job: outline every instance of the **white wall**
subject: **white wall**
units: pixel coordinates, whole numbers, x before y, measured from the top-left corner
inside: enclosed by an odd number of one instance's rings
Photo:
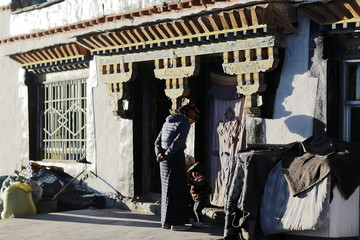
[[[0,174],[13,174],[14,170],[20,170],[21,164],[26,165],[29,160],[29,140],[27,124],[27,98],[23,75],[18,76],[22,71],[19,64],[12,60],[8,56],[15,53],[30,51],[34,49],[38,49],[57,44],[72,42],[74,36],[92,31],[116,28],[126,25],[135,25],[145,21],[153,21],[163,18],[177,18],[186,15],[217,7],[216,3],[210,7],[203,6],[187,12],[154,15],[150,17],[140,18],[109,24],[99,25],[95,27],[72,32],[61,33],[39,39],[14,42],[0,45],[0,54],[1,58],[0,73],[7,73],[0,76],[0,109],[2,116],[8,116],[0,118],[0,144],[2,148],[0,152]],[[129,196],[133,195],[134,190],[133,177],[133,121],[124,119],[117,119],[112,115],[113,105],[107,95],[108,88],[101,82],[95,84],[92,90],[92,115],[88,118],[94,120],[90,130],[92,140],[87,143],[91,146],[87,150],[89,161],[91,165],[60,163],[55,164],[64,168],[66,172],[74,176],[84,169],[95,172],[100,178],[95,178],[91,173],[87,181],[91,187],[103,192],[113,192],[115,188],[124,195]],[[3,38],[13,35],[23,34],[79,22],[101,16],[130,11],[160,5],[166,2],[177,2],[173,0],[122,0],[118,1],[92,0],[65,0],[63,1],[40,9],[18,13],[0,12],[0,16],[9,17],[11,22],[2,25],[0,30],[5,29]],[[188,141],[188,153],[193,155],[194,141],[194,129],[192,129]],[[10,5],[10,0],[0,0],[0,5]],[[229,6],[239,3],[218,3],[222,6]],[[242,3],[253,1],[252,0],[238,1]],[[97,68],[93,64],[92,68]]]
[[[105,84],[97,81],[95,61],[93,60],[90,65],[90,76],[88,80],[88,118],[87,133],[88,137],[87,160],[92,164],[48,162],[42,162],[43,165],[55,165],[63,168],[70,175],[75,176],[85,169],[84,175],[88,174],[87,184],[98,191],[111,194],[115,193],[115,189],[126,196],[133,196],[134,192],[133,173],[133,129],[132,120],[118,119],[112,114],[113,104],[108,96],[108,90]],[[24,84],[24,70],[15,62],[9,58],[3,58],[0,67],[0,72],[5,73],[0,76],[0,106],[1,116],[8,116],[0,118],[0,175],[13,175],[15,170],[20,170],[22,165],[26,165],[30,159],[29,158],[28,111],[28,99],[27,88]],[[0,55],[3,49],[0,45]],[[90,171],[100,176],[96,177]]]
[[[300,15],[298,28],[299,34],[289,36],[286,41],[286,47],[285,58],[282,70],[280,82],[277,90],[274,108],[273,119],[265,119],[265,141],[269,144],[284,144],[296,141],[302,141],[313,134],[313,122],[317,84],[318,79],[310,76],[308,71],[309,57],[309,35],[310,27],[308,19]]]
[[[22,103],[25,98],[27,103],[27,96],[24,92],[24,84],[22,75],[19,72],[20,65],[9,58],[2,58],[0,66],[0,116],[1,114],[0,123],[0,175],[6,175],[13,174],[15,170],[20,170],[21,164],[26,164],[25,158],[28,153],[28,142],[26,137],[26,133],[23,132],[23,127],[26,127],[22,121],[22,117],[26,121],[27,110],[25,110],[27,105]],[[0,56],[5,55],[4,47],[0,47]]]
[[[360,190],[359,186],[354,192],[348,200],[345,200],[339,191],[338,187],[334,187],[334,194],[332,202],[330,205],[330,218],[329,237],[346,237],[359,236],[359,218]]]
[[[164,2],[172,2],[168,0],[127,0],[113,1],[101,0],[64,0],[64,1],[42,8],[10,15],[11,17],[11,23],[10,28],[11,30],[10,35],[17,35],[24,34],[40,30],[44,30],[60,26],[64,26],[75,23],[107,15],[111,15],[117,13],[123,13],[162,4]],[[127,24],[132,24],[129,20]]]
[[[25,34],[37,31],[71,24],[99,17],[133,11],[140,9],[150,8],[154,6],[160,6],[166,3],[175,2],[179,2],[176,0],[121,0],[117,1],[99,0],[65,0],[62,2],[43,8],[11,15],[10,27],[11,31],[10,36]],[[112,24],[107,24],[112,28],[118,28],[125,25],[132,26],[148,21],[154,21],[165,18],[172,19],[177,19],[184,15],[189,15],[204,10],[208,11],[219,6],[223,7],[232,6],[240,3],[243,4],[257,0],[238,0],[238,2],[220,2],[213,5],[197,7],[191,10],[168,13],[150,15],[149,17],[144,16],[122,21]],[[95,27],[99,30],[109,29],[105,24]]]
[[[302,141],[313,135],[313,120],[315,116],[315,107],[317,96],[317,87],[319,79],[311,76],[308,70],[309,66],[309,40],[310,24],[308,19],[299,14],[299,20],[298,35],[293,35],[287,38],[285,58],[280,81],[277,92],[274,109],[273,119],[265,119],[265,141],[269,144],[284,144],[296,141]],[[333,199],[330,205],[329,219],[330,229],[319,231],[314,231],[292,232],[292,234],[308,236],[329,237],[345,237],[358,236],[359,230],[359,187],[348,201],[344,199],[337,188],[335,188]]]
[[[98,86],[92,90],[94,90],[94,116],[95,136],[96,140],[95,144],[96,148],[96,173],[99,176],[125,196],[133,196],[134,192],[133,173],[133,120],[117,118],[113,115],[114,104],[108,96],[108,87],[102,82],[98,80]],[[104,192],[111,192],[112,189],[105,185],[105,182],[98,178],[90,182],[91,186]]]
[[[5,37],[9,36],[10,16],[11,12],[7,10],[3,11],[0,10],[0,39],[7,38]],[[10,4],[9,0],[3,1],[5,0],[0,0],[0,7],[5,6],[6,6],[9,4]]]
[[[92,163],[86,166],[87,173],[89,177],[86,182],[91,187],[101,192],[111,194],[115,193],[115,189],[125,196],[133,196],[134,192],[133,168],[133,124],[132,120],[117,118],[113,115],[114,103],[109,99],[107,86],[102,82],[98,80],[97,72],[96,57],[90,63],[88,86],[88,92],[87,101],[88,105],[87,114],[87,160]],[[74,174],[75,165],[67,164],[68,172]]]
[[[10,4],[11,2],[11,0],[0,0],[0,6],[6,6]]]

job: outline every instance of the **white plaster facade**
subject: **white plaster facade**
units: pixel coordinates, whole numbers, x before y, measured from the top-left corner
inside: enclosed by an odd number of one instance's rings
[[[308,71],[308,65],[309,53],[303,49],[309,49],[309,20],[303,17],[299,18],[299,24],[298,28],[299,34],[290,36],[286,39],[286,52],[279,85],[277,89],[273,115],[273,119],[265,119],[265,141],[269,144],[284,144],[296,141],[302,141],[313,134],[313,128],[312,124],[314,115],[316,93],[317,89],[317,79],[311,76]]]
[[[270,144],[285,144],[297,141],[303,141],[307,138],[313,135],[313,119],[316,115],[315,108],[316,101],[318,94],[318,78],[312,76],[308,69],[309,63],[308,51],[304,51],[304,49],[309,49],[309,20],[300,14],[299,21],[299,34],[287,37],[286,53],[280,81],[276,96],[273,119],[265,119],[264,126],[265,143]],[[329,229],[322,231],[304,231],[291,234],[325,237],[349,237],[356,236],[359,232],[359,200],[360,192],[359,187],[354,193],[348,201],[344,199],[336,186],[334,193],[334,198],[330,204],[329,219]]]
[[[86,168],[88,176],[87,184],[98,191],[111,194],[115,189],[125,196],[134,196],[134,165],[132,152],[134,138],[133,133],[134,125],[132,120],[115,118],[112,112],[113,104],[107,96],[107,88],[102,82],[98,81],[96,61],[96,56],[90,63],[88,74],[88,132],[87,159],[92,164],[88,165],[77,163],[70,164],[47,162],[64,168],[66,172],[75,175]],[[274,106],[274,114],[272,119],[264,119],[264,131],[265,143],[274,144],[281,144],[296,141],[302,141],[313,134],[313,119],[315,115],[318,79],[309,73],[309,50],[309,38],[310,20],[300,14],[298,30],[300,34],[287,36],[285,58]],[[52,36],[41,40],[31,40],[4,45],[0,45],[1,62],[0,67],[0,137],[0,175],[11,174],[29,161],[28,110],[27,88],[24,83],[24,71],[20,65],[6,56],[14,53],[37,49],[59,43],[64,43],[72,41],[74,36],[82,34],[84,30]],[[149,7],[172,1],[134,1],[84,1],[65,0],[65,1],[37,10],[10,15],[9,24],[0,24],[0,37],[18,35],[65,25],[105,15]],[[359,232],[359,188],[347,202],[343,200],[339,192],[335,191],[334,198],[330,211],[330,227],[328,231],[316,233],[311,232],[310,235],[333,237],[344,237],[353,236]],[[119,28],[125,25],[136,25],[142,22],[164,18],[178,18],[186,14],[167,14],[151,18],[136,19],[125,23],[107,24],[91,28],[91,31]],[[188,153],[194,155],[194,128],[189,135]],[[9,4],[11,0],[0,0],[0,6]],[[190,14],[204,10],[202,8],[185,13]],[[227,3],[222,6],[229,6],[235,3]],[[7,15],[0,12],[1,18]],[[95,172],[100,178],[90,173]]]
[[[98,17],[134,11],[134,10],[150,8],[154,6],[166,4],[175,1],[171,0],[131,0],[109,1],[103,0],[99,1],[95,0],[81,0],[77,1],[65,0],[57,4],[27,12],[22,12],[18,14],[14,14],[10,16],[10,36],[30,33],[35,31],[44,30],[55,27],[68,25],[70,24],[92,19]],[[218,8],[220,6],[222,8],[232,6],[239,4],[238,2],[231,2],[227,3],[217,3],[213,6],[201,6],[196,9],[177,13],[152,15],[151,17],[136,18],[128,21],[121,22],[116,24],[104,25],[98,26],[102,30],[124,27],[122,26],[135,26],[143,22],[160,20],[165,18],[168,19],[176,19],[196,13],[203,10],[207,11]],[[8,4],[9,0],[2,0],[0,6]],[[242,0],[241,4],[252,2],[255,0]]]

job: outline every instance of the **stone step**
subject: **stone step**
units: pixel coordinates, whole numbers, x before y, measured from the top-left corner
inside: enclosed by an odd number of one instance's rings
[[[112,203],[108,204],[107,203],[108,207],[113,207],[132,211],[133,212],[147,214],[161,215],[161,205],[158,201],[154,202],[138,201],[140,200],[128,198],[124,198],[122,199]],[[205,218],[205,222],[208,224],[224,224],[224,219],[225,215],[223,209],[223,208],[209,206],[204,208],[203,213]]]
[[[223,210],[223,208],[213,207],[205,207],[203,211],[205,219],[205,222],[209,224],[219,224],[223,225],[224,223],[225,214]]]

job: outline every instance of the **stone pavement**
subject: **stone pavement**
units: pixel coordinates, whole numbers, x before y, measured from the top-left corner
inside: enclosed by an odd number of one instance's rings
[[[152,214],[145,214],[132,212],[120,209],[107,209],[95,210],[88,209],[81,210],[43,214],[39,214],[35,216],[23,218],[15,218],[0,220],[0,239],[20,240],[30,240],[34,239],[39,240],[101,240],[109,239],[126,240],[142,239],[140,240],[153,239],[159,240],[164,239],[172,240],[173,239],[206,240],[208,239],[213,240],[221,238],[223,231],[223,225],[219,224],[211,224],[202,229],[192,229],[188,231],[174,231],[161,229],[160,216]]]

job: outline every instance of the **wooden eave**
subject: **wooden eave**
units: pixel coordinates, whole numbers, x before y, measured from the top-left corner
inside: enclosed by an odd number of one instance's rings
[[[317,2],[319,3],[303,4],[298,7],[301,12],[315,22],[323,26],[323,28],[331,34],[342,34],[348,32],[352,32],[360,30],[360,0],[332,0],[331,2],[325,3]]]
[[[24,68],[29,69],[50,68],[53,66],[66,66],[67,69],[70,66],[77,66],[85,64],[90,54],[89,50],[86,49],[75,43],[70,43],[66,44],[60,45],[29,51],[27,52],[10,55],[10,58],[20,63]]]
[[[56,27],[46,30],[42,30],[31,33],[24,34],[8,37],[9,38],[0,39],[0,44],[6,44],[16,42],[16,41],[37,39],[41,37],[45,37],[51,35],[58,34],[80,30],[82,30],[85,28],[89,28],[108,23],[114,23],[122,21],[130,21],[136,18],[147,17],[155,15],[185,11],[197,8],[205,7],[213,5],[219,3],[223,2],[227,2],[238,1],[236,0],[181,0],[175,2],[164,4],[154,6],[150,8],[134,10],[135,11],[121,13],[98,17],[80,22],[71,24],[64,26],[60,26]],[[30,11],[39,8],[57,3],[64,0],[55,0],[54,2],[46,3],[38,5],[31,6],[27,8],[20,10],[13,12],[18,13],[26,11]],[[3,7],[3,10],[10,10],[11,5],[7,5]]]
[[[155,48],[160,48],[182,44],[217,41],[221,38],[226,40],[228,37],[237,38],[257,34],[268,34],[268,31],[276,30],[278,34],[287,34],[296,33],[297,31],[288,15],[294,15],[294,7],[289,4],[277,4],[269,3],[267,4],[260,4],[234,9],[224,11],[214,12],[193,17],[164,22],[133,27],[109,31],[97,34],[78,36],[76,42],[94,54],[99,54],[117,52],[123,52],[135,50],[145,50]]]
[[[111,23],[124,22],[133,20],[134,18],[138,18],[155,16],[161,14],[173,13],[177,13],[190,10],[202,8],[206,8],[212,6],[216,4],[230,2],[238,2],[238,0],[179,0],[171,3],[163,4],[144,9],[140,9],[129,12],[127,12],[99,17],[76,23],[71,24],[64,26],[60,26],[45,30],[42,30],[30,33],[12,36],[0,40],[0,44],[6,44],[26,40],[33,40],[52,35],[70,32],[74,31],[83,30],[87,28],[91,28],[102,24]],[[282,4],[286,4],[286,3],[279,1]],[[257,2],[266,2],[260,0]],[[5,7],[9,9],[10,5]],[[63,0],[59,0],[55,2],[62,1]],[[222,5],[217,5],[220,7]],[[241,4],[241,1],[238,3]]]
[[[78,63],[82,63],[89,58],[91,54],[102,54],[139,51],[144,52],[157,48],[165,49],[174,47],[178,44],[182,44],[189,45],[232,40],[247,37],[251,37],[272,34],[288,34],[295,33],[297,29],[293,26],[289,15],[295,14],[295,8],[290,4],[277,4],[270,3],[266,4],[260,4],[234,9],[209,13],[171,21],[167,21],[114,30],[100,33],[96,32],[91,32],[76,38],[76,42],[48,47],[41,49],[32,50],[27,52],[14,54],[9,57],[20,63],[25,69],[50,69],[54,66],[59,65],[75,65]],[[50,28],[46,33],[33,33],[34,37],[44,36],[44,34],[54,34],[58,31]],[[175,7],[167,6],[169,11]],[[189,4],[196,1],[187,0]],[[181,1],[182,6],[187,1]]]

